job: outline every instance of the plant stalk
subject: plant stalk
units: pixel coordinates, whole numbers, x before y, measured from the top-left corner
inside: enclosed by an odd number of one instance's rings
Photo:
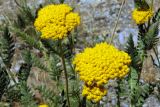
[[[154,0],[151,0],[151,10],[153,10]]]
[[[60,55],[61,59],[64,72],[65,76],[65,80],[66,90],[67,99],[68,107],[70,107],[69,93],[69,89],[68,80],[68,76],[65,62],[64,53],[62,48],[62,44],[60,40],[60,48],[61,54]]]

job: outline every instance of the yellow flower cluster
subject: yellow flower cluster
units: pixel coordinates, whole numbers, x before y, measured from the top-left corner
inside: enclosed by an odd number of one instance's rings
[[[83,88],[82,95],[87,97],[88,100],[94,100],[96,102],[100,101],[105,94],[106,96],[107,90],[102,86],[88,86],[84,85]]]
[[[44,104],[40,105],[37,107],[48,107],[48,105]]]
[[[136,24],[143,24],[149,20],[153,15],[153,11],[150,9],[146,10],[142,10],[134,9],[132,13],[132,17],[134,21],[135,19]]]
[[[122,78],[127,75],[129,71],[129,67],[127,66],[131,63],[131,59],[130,56],[126,53],[122,51],[120,51],[113,46],[106,43],[100,43],[95,46],[96,47],[90,48],[86,48],[83,52],[76,55],[73,61],[73,64],[75,64],[75,69],[79,74],[81,80],[84,81],[85,85],[83,89],[83,95],[87,96],[87,99],[91,99],[95,101],[99,101],[106,93],[102,87],[111,79],[120,78]],[[97,99],[94,97],[97,95],[99,95]]]
[[[62,39],[67,36],[68,32],[72,31],[74,28],[80,24],[80,16],[76,13],[72,12],[73,9],[68,5],[66,4],[54,4],[46,6],[38,11],[38,16],[35,21],[34,24],[34,25],[38,31],[40,31],[42,33],[41,38],[46,39],[51,39],[55,40],[58,39]]]

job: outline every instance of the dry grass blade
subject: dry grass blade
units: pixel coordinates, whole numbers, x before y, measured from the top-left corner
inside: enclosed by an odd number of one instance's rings
[[[123,1],[120,8],[118,15],[118,18],[117,18],[115,26],[112,33],[111,38],[109,43],[111,44],[114,38],[116,29],[118,25],[119,20],[122,10],[122,9],[124,6],[126,0],[123,0]]]

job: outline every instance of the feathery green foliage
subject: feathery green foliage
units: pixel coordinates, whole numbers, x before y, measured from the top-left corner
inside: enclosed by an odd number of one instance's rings
[[[148,32],[145,34],[144,41],[145,49],[148,50],[152,49],[153,47],[157,45],[159,40],[158,36],[159,30],[159,22],[155,22],[157,23],[152,24],[149,28]]]
[[[33,66],[40,68],[42,70],[47,71],[45,72],[50,72],[51,71],[48,66],[47,66],[43,63],[42,63],[41,59],[37,56],[33,54],[31,54],[31,55]]]
[[[50,64],[51,72],[49,73],[52,80],[54,80],[59,81],[62,71],[61,64],[60,66],[60,61],[57,55],[52,54],[49,58]]]
[[[48,104],[49,106],[54,107],[68,107],[66,106],[66,102],[65,93],[63,89],[60,93],[56,93],[52,90],[47,88],[47,86],[39,86],[41,87],[37,87],[37,89],[42,96],[43,100],[42,98],[43,102],[44,102]],[[56,95],[57,94],[59,95]]]
[[[13,36],[11,35],[9,30],[8,27],[4,27],[3,35],[2,36],[0,45],[1,51],[0,52],[2,56],[1,56],[3,60],[4,64],[6,64],[6,66],[10,67],[11,65],[10,66],[11,60],[12,59],[15,49],[15,45]]]
[[[43,101],[51,106],[58,106],[60,101],[60,96],[58,97],[55,93],[54,91],[53,93],[53,90],[48,89],[47,86],[41,86],[37,87],[37,89],[42,96],[43,100],[42,98]]]
[[[15,28],[11,29],[16,33],[16,35],[20,37],[28,44],[30,44],[28,45],[36,48],[40,50],[43,50],[42,43],[40,41],[36,40],[37,39],[27,34],[19,29]]]
[[[139,54],[138,49],[138,48],[134,46],[134,42],[132,37],[133,37],[131,33],[130,35],[127,42],[126,51],[131,57],[132,61],[131,66],[138,70],[141,70],[142,62],[142,61],[139,55],[137,54]]]
[[[157,11],[156,13],[155,11],[155,14],[153,18],[152,19],[153,23],[155,23],[160,20],[160,7]]]
[[[8,73],[10,72],[8,70],[11,66],[11,60],[13,56],[15,48],[14,50],[14,42],[13,37],[12,37],[8,28],[9,27],[4,27],[2,36],[0,36],[0,84],[1,84],[0,88],[1,92],[0,93],[0,98],[1,100],[2,96],[6,91],[7,88],[8,90],[8,86],[10,81],[10,77]]]
[[[19,87],[20,85],[20,92],[18,93],[21,93],[20,101],[21,105],[25,106],[23,107],[28,107],[33,106],[31,107],[36,107],[36,104],[33,98],[33,92],[32,94],[31,90],[27,85],[25,81],[21,82],[20,81]]]
[[[31,106],[32,104],[32,98],[33,100],[32,95],[30,89],[27,85],[27,80],[32,66],[31,57],[31,53],[28,51],[27,51],[23,54],[25,62],[24,65],[23,63],[17,75],[18,77],[18,82],[13,85],[14,86],[9,87],[8,91],[7,92],[7,97],[9,101],[13,103],[14,102],[18,102],[23,105],[27,105],[27,107],[29,107],[28,104],[30,103]]]
[[[9,83],[9,78],[7,72],[4,70],[5,69],[0,66],[0,85],[1,83],[0,87],[0,91],[1,89],[0,94],[0,100],[1,100],[3,95],[6,91]]]
[[[23,56],[25,63],[21,65],[20,69],[18,73],[18,78],[20,82],[25,81],[27,81],[28,77],[29,76],[32,65],[33,61],[32,63],[32,57],[30,51],[25,51],[24,53],[23,51]]]
[[[139,79],[137,72],[134,68],[131,68],[130,79],[129,78],[130,89],[130,93],[131,105],[135,105],[137,107],[143,106],[142,105],[147,97],[148,97],[149,93],[149,85],[147,84],[143,85],[138,83],[138,77]]]
[[[41,41],[46,49],[48,50],[48,54],[54,53],[58,55],[59,55],[60,51],[59,53],[58,42],[57,41],[47,40],[43,40],[45,39],[41,40]]]
[[[15,25],[17,25],[17,27],[21,28],[22,26],[22,28],[26,27],[26,25],[32,24],[34,22],[35,18],[35,14],[33,10],[27,5],[27,1],[26,0],[20,1],[19,2],[16,0],[15,1],[15,2],[19,8],[18,11],[19,9],[19,14],[17,14],[17,20],[15,21]]]

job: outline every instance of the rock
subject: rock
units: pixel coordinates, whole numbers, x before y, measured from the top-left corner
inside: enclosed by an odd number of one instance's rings
[[[96,0],[96,2],[94,2],[91,0],[81,0],[76,8],[78,8],[77,10],[79,11],[82,19],[82,24],[83,26],[85,31],[90,33],[91,34],[98,35],[102,35],[102,32],[107,31],[112,32],[112,28],[113,28],[118,15],[118,12],[120,8],[121,2],[123,0],[114,0],[110,1],[102,0]],[[131,10],[132,10],[134,6],[133,5],[133,1],[127,1],[123,9],[122,8],[122,13],[120,17],[119,27],[121,28],[123,26],[124,29],[124,25],[126,27],[131,27],[130,21],[131,23]]]
[[[122,31],[118,33],[118,37],[119,43],[123,45],[126,44],[127,40],[127,38],[128,38],[131,33],[132,35],[132,37],[134,41],[135,47],[137,44],[138,37],[137,39],[138,34],[138,30],[134,28],[124,28],[123,31]]]
[[[160,78],[160,71],[159,73],[160,69],[158,67],[154,65],[152,58],[155,59],[156,59],[154,55],[153,56],[154,52],[152,51],[148,51],[147,54],[147,56],[144,60],[142,67],[141,75],[141,79],[146,82],[151,84],[155,84],[159,82],[160,82],[159,80]]]
[[[143,105],[142,107],[160,107],[160,101],[159,101],[157,97],[156,99],[156,97],[152,95],[151,97],[150,95],[150,97],[146,99],[146,101]]]

